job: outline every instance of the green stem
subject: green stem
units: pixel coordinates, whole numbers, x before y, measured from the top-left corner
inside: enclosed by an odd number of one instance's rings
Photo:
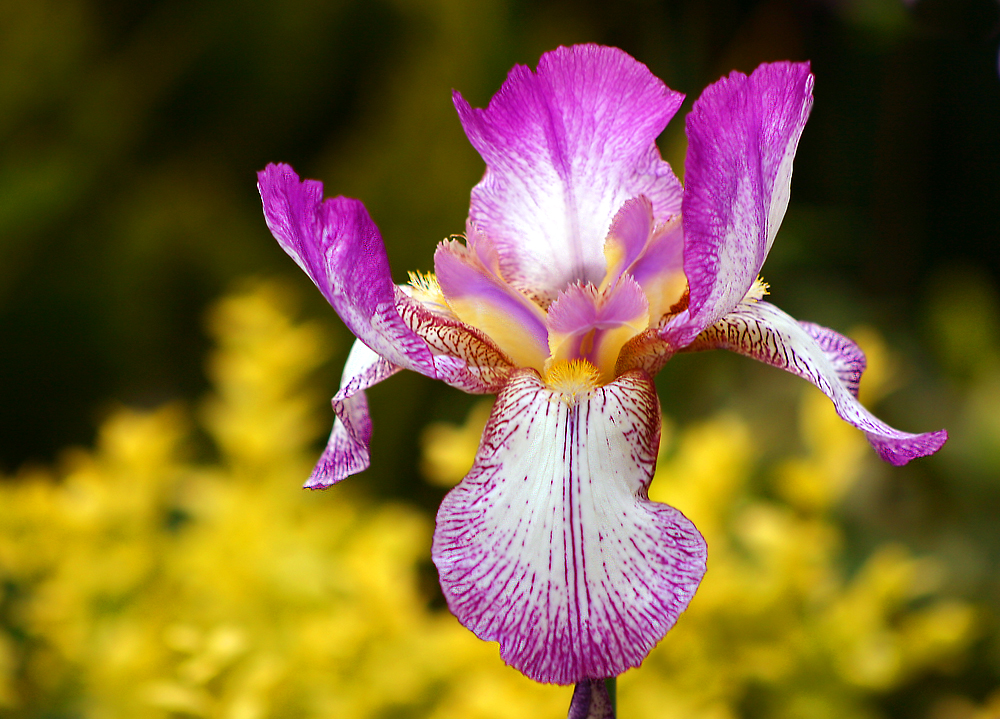
[[[616,719],[617,719],[617,677],[611,677],[604,680],[605,686],[607,690],[612,710]]]

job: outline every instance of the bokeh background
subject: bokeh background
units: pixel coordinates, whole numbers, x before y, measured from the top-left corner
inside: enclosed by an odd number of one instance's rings
[[[468,465],[483,408],[476,400],[414,375],[401,375],[369,392],[375,423],[371,470],[324,494],[298,492],[333,418],[328,405],[351,340],[320,296],[271,238],[262,220],[254,173],[269,161],[287,161],[334,193],[362,198],[383,232],[397,281],[411,269],[430,270],[435,242],[464,227],[469,191],[484,170],[450,107],[452,87],[483,107],[514,63],[531,64],[558,44],[597,42],[621,46],[689,99],[723,74],[777,59],[812,60],[816,102],[797,155],[790,210],[763,272],[775,302],[791,314],[839,329],[861,341],[873,360],[862,389],[880,417],[910,432],[948,427],[952,438],[940,454],[897,470],[878,464],[857,435],[843,435],[808,388],[791,376],[724,353],[676,357],[657,379],[667,423],[657,490],[701,525],[713,546],[714,566],[690,612],[643,669],[622,680],[623,716],[927,716],[936,719],[995,716],[1000,685],[1000,296],[1000,6],[993,0],[636,0],[622,3],[507,0],[286,0],[280,4],[218,0],[0,0],[0,492],[0,714],[21,717],[190,716],[473,717],[558,715],[569,698],[565,689],[539,688],[503,667],[494,648],[478,645],[443,612],[429,560],[429,522],[446,486]],[[662,153],[681,172],[686,142],[679,116],[659,139]]]

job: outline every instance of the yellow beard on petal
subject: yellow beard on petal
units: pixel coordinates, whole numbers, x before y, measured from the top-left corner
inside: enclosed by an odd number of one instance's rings
[[[549,388],[559,393],[559,398],[569,405],[575,404],[581,398],[600,385],[600,373],[596,367],[584,358],[570,361],[562,360],[551,362],[546,370],[544,380]]]
[[[447,307],[447,303],[436,276],[431,272],[409,271],[409,285],[411,289],[410,295],[415,299],[426,304],[439,305],[443,307]]]
[[[760,276],[758,276],[742,300],[743,303],[752,304],[757,302],[769,293],[769,287],[768,283],[764,282]]]

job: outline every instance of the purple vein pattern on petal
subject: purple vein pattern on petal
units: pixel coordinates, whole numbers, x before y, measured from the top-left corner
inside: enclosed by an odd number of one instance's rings
[[[689,144],[685,165],[685,191],[683,203],[683,220],[685,237],[684,266],[690,289],[689,313],[667,331],[677,347],[687,343],[700,331],[724,316],[741,301],[758,275],[787,208],[794,155],[812,105],[813,78],[806,63],[780,63],[760,65],[749,77],[736,71],[705,89],[685,121]]]
[[[410,328],[426,341],[434,355],[434,364],[437,378],[454,387],[471,394],[493,394],[499,392],[514,369],[509,360],[493,341],[478,330],[455,319],[444,317],[429,310],[420,303],[406,296],[402,290],[397,290],[397,305],[400,315]]]
[[[573,280],[599,284],[605,272],[603,245],[612,220],[625,201],[643,193],[652,203],[657,220],[680,211],[681,186],[654,143],[684,98],[668,88],[644,66],[619,49],[590,45],[559,48],[542,56],[535,73],[525,66],[515,66],[487,109],[474,109],[456,92],[453,99],[467,136],[487,164],[486,175],[472,191],[470,219],[496,244],[503,276],[517,288],[548,300]]]
[[[837,412],[845,421],[862,430],[881,458],[894,465],[903,465],[913,459],[935,453],[947,440],[946,430],[917,434],[902,432],[887,425],[864,408],[857,399],[858,382],[865,366],[864,355],[853,342],[833,331],[811,323],[799,323],[770,303],[758,302],[753,304],[742,304],[732,313],[703,332],[688,349],[693,350],[721,348],[735,351],[771,365],[784,369],[813,383],[832,400]]]
[[[326,448],[305,485],[306,489],[324,489],[349,476],[367,469],[370,462],[369,446],[372,432],[372,426],[364,390],[398,372],[401,368],[392,364],[366,346],[362,341],[356,340],[345,364],[340,389],[331,402],[337,417]]]
[[[464,625],[484,640],[499,641],[503,660],[536,681],[563,684],[617,675],[638,665],[675,622],[692,597],[705,571],[706,545],[695,527],[675,508],[648,500],[647,489],[653,473],[659,441],[660,411],[652,380],[643,372],[632,372],[572,403],[545,387],[532,370],[516,372],[497,398],[471,473],[447,495],[438,512],[432,554],[450,610]]]
[[[436,376],[431,353],[423,340],[402,322],[395,305],[395,291],[383,242],[376,226],[360,201],[341,196],[323,201],[323,184],[313,180],[301,181],[290,165],[270,164],[257,175],[267,225],[282,247],[308,275],[328,300],[351,332],[368,346],[394,364],[432,377]]]

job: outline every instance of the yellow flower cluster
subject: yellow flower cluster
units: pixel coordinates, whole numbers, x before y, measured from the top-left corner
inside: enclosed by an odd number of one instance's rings
[[[315,458],[310,444],[325,423],[307,379],[330,351],[319,327],[294,322],[291,301],[279,286],[260,282],[218,304],[210,319],[218,347],[209,363],[215,391],[196,421],[180,404],[148,412],[120,410],[103,425],[96,449],[68,454],[58,471],[31,470],[0,484],[0,714],[17,717],[265,719],[270,717],[488,719],[561,716],[568,705],[569,689],[536,685],[502,664],[494,646],[478,641],[445,612],[432,609],[420,578],[429,561],[431,519],[413,508],[365,501],[350,482],[323,494],[296,490]],[[724,719],[754,705],[754,716],[873,717],[871,695],[962,656],[976,627],[972,608],[936,594],[942,571],[929,559],[915,559],[902,547],[883,547],[851,578],[842,571],[840,531],[829,510],[871,460],[862,437],[841,425],[812,393],[802,411],[808,454],[765,469],[758,466],[745,422],[723,416],[667,441],[652,496],[682,508],[706,534],[711,553],[709,574],[687,614],[641,669],[625,675],[620,688],[621,716]],[[428,430],[424,465],[438,483],[457,480],[471,461],[484,415],[480,408],[463,428],[437,426]],[[764,499],[748,479],[762,473],[773,480],[773,499]]]

